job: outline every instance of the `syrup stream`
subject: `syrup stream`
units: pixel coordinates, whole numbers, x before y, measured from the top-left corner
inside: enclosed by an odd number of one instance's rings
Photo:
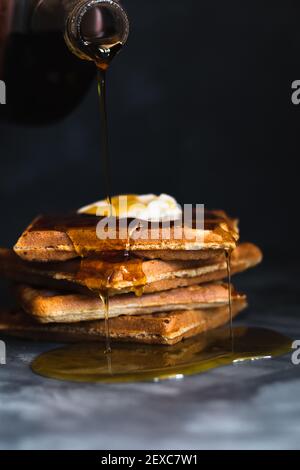
[[[231,264],[230,266],[231,260],[231,251],[229,250],[225,250],[226,265],[227,271],[228,294],[228,309],[229,313],[230,331],[230,337],[231,351],[233,354],[234,350],[234,344],[233,325],[232,304],[232,298],[231,277]]]
[[[111,204],[111,179],[110,172],[109,153],[108,130],[107,116],[106,95],[106,71],[97,66],[97,86],[99,102],[101,125],[100,124],[101,140],[101,153],[104,167],[106,198],[109,205],[109,217],[112,213]],[[107,289],[100,294],[100,298],[102,302],[104,310],[105,323],[106,341],[105,340],[106,347],[104,352],[107,357],[108,370],[112,372],[111,365],[111,352],[110,337],[109,314],[109,293]]]
[[[103,161],[104,166],[105,184],[106,195],[108,203],[111,205],[111,178],[109,158],[109,150],[108,127],[107,117],[106,94],[106,71],[98,67],[97,68],[97,84],[99,103],[101,124],[100,128],[101,138],[101,153]]]

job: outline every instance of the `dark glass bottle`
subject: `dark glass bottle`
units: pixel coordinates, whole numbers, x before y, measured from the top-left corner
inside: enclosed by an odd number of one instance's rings
[[[0,9],[0,78],[6,85],[6,105],[0,105],[0,118],[17,122],[37,125],[54,122],[68,114],[81,100],[88,88],[95,74],[96,68],[91,61],[96,59],[98,53],[104,60],[109,46],[114,46],[119,41],[126,42],[128,31],[128,22],[126,14],[117,0],[1,0]],[[85,59],[85,64],[77,58]]]

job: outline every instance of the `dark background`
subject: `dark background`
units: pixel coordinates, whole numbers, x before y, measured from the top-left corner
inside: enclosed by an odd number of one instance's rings
[[[240,218],[241,238],[257,242],[265,251],[265,263],[281,266],[284,260],[296,259],[300,255],[294,249],[298,241],[298,217],[300,106],[291,104],[291,82],[300,78],[300,2],[283,0],[279,1],[167,0],[126,0],[125,4],[131,20],[131,31],[128,46],[115,60],[109,72],[108,88],[109,122],[114,193],[169,193],[183,203],[202,203],[211,208],[221,208]],[[0,246],[11,246],[28,223],[38,213],[63,211],[76,208],[105,196],[100,148],[99,119],[95,81],[80,106],[63,120],[54,124],[41,127],[13,125],[4,121],[0,122],[0,165],[1,217]]]

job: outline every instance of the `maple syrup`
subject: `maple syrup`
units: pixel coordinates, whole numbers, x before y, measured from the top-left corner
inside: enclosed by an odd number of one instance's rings
[[[111,206],[112,197],[111,188],[111,180],[110,165],[109,152],[108,131],[107,118],[106,95],[106,71],[98,67],[97,74],[97,86],[99,102],[100,115],[101,123],[100,127],[101,147],[101,154],[103,162],[104,170],[105,182],[106,198],[110,208]]]
[[[126,239],[118,238],[123,247],[117,254],[113,253],[100,255],[93,257],[82,258],[77,277],[88,289],[100,292],[99,297],[104,308],[105,328],[106,335],[105,348],[105,353],[109,362],[111,361],[110,356],[111,352],[109,318],[109,302],[111,286],[113,286],[113,279],[116,272],[122,272],[123,280],[131,282],[130,291],[134,291],[136,295],[142,295],[146,279],[142,269],[142,259],[130,259],[130,239],[135,227],[131,231],[127,228],[127,235]],[[110,62],[121,49],[122,45],[121,41],[115,40],[114,45],[111,37],[105,39],[105,33],[100,42],[95,43],[91,41],[88,47],[97,67],[97,88],[98,92],[101,126],[100,125],[101,144],[101,154],[104,164],[104,170],[106,194],[106,198],[110,208],[112,208],[112,201],[110,168],[109,147],[107,117],[106,94],[106,70],[108,69]],[[77,239],[78,231],[70,231],[70,228],[67,232],[72,240],[75,247],[80,256],[84,257],[84,250],[85,244],[84,240]],[[113,22],[110,20],[110,33],[113,28]],[[110,215],[112,215],[112,209],[110,209]]]
[[[99,255],[90,256],[85,258],[81,258],[79,268],[76,277],[80,284],[85,286],[96,294],[108,291],[109,294],[115,294],[118,286],[127,292],[134,292],[138,295],[146,282],[146,278],[143,269],[143,259],[129,256],[125,251],[121,253],[103,253]]]
[[[109,9],[98,9],[103,27],[103,33],[98,41],[91,40],[87,35],[87,31],[84,31],[84,23],[82,26],[82,32],[86,41],[90,41],[88,46],[97,68],[97,88],[99,101],[100,117],[101,123],[100,127],[101,147],[101,153],[104,166],[104,170],[106,194],[106,198],[110,208],[110,215],[112,215],[111,209],[112,199],[110,165],[107,115],[106,96],[106,72],[112,60],[122,47],[122,43],[115,19]],[[110,297],[109,286],[111,279],[114,275],[120,263],[108,263],[104,261],[103,271],[98,271],[104,274],[104,280],[108,285],[104,285],[100,291],[100,298],[104,308],[105,324],[106,346],[105,351],[109,371],[111,371],[111,352],[110,337],[109,314],[109,301]],[[130,273],[134,281],[144,280],[144,274],[140,275],[140,265],[135,271]],[[125,246],[123,254],[124,261],[127,261],[128,253],[127,246]],[[128,274],[128,270],[124,262],[122,266],[122,271]]]
[[[110,334],[109,313],[109,295],[107,290],[102,290],[104,291],[99,293],[99,297],[101,301],[104,308],[104,312],[105,330],[105,349],[104,353],[107,354],[111,353]]]
[[[94,61],[97,68],[97,87],[99,100],[100,120],[101,155],[104,166],[106,198],[110,208],[112,199],[109,157],[109,148],[106,101],[106,72],[114,58],[120,51],[127,40],[129,32],[129,25],[127,14],[117,0],[100,0],[92,3],[78,2],[70,13],[66,26],[65,40],[70,49],[81,58]],[[117,269],[121,268],[124,279],[131,279],[139,285],[144,282],[144,275],[141,269],[141,263],[130,264],[130,269],[124,262],[128,257],[127,247],[124,241],[123,256],[123,260],[105,259],[101,256],[82,259],[78,275],[81,281],[90,289],[98,292],[104,308],[105,317],[106,347],[105,351],[108,356],[111,350],[109,328],[109,299],[111,282]],[[75,247],[80,256],[84,256],[85,240],[75,239]],[[73,241],[72,234],[67,232]],[[98,269],[91,274],[93,268]],[[94,277],[97,271],[97,279]]]
[[[34,372],[47,378],[80,382],[103,382],[156,381],[173,378],[181,378],[185,376],[197,374],[222,366],[261,359],[267,359],[288,353],[291,349],[292,340],[278,332],[260,328],[234,327],[235,346],[234,351],[230,351],[231,345],[227,329],[216,329],[181,342],[173,346],[126,344],[115,344],[111,352],[109,363],[98,343],[78,344],[67,346],[44,353],[39,356],[32,362],[31,367]]]
[[[230,339],[232,352],[234,352],[234,345],[233,324],[232,303],[232,295],[231,274],[231,251],[229,250],[225,250],[226,265],[227,273],[228,296],[228,303],[229,323]]]
[[[90,256],[81,258],[79,268],[77,272],[76,277],[79,283],[98,295],[104,309],[104,315],[106,339],[106,344],[105,353],[111,352],[110,339],[109,314],[109,307],[110,295],[115,293],[116,283],[123,283],[124,286],[128,285],[128,292],[133,292],[137,295],[141,295],[146,282],[146,278],[142,268],[143,260],[139,258],[130,257],[127,242],[125,239],[124,244],[124,252],[103,253],[99,255]]]

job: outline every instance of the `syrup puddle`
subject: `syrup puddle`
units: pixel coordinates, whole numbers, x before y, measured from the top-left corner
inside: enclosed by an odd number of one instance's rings
[[[75,344],[50,351],[40,355],[31,364],[32,371],[41,376],[59,380],[79,382],[105,383],[151,381],[157,381],[202,373],[215,368],[232,364],[261,359],[267,359],[288,353],[291,349],[292,340],[278,332],[260,328],[234,327],[233,332],[235,340],[234,352],[231,351],[231,340],[228,334],[228,328],[217,329],[184,341],[172,346],[128,344],[115,344],[110,354],[110,362],[98,343]]]

